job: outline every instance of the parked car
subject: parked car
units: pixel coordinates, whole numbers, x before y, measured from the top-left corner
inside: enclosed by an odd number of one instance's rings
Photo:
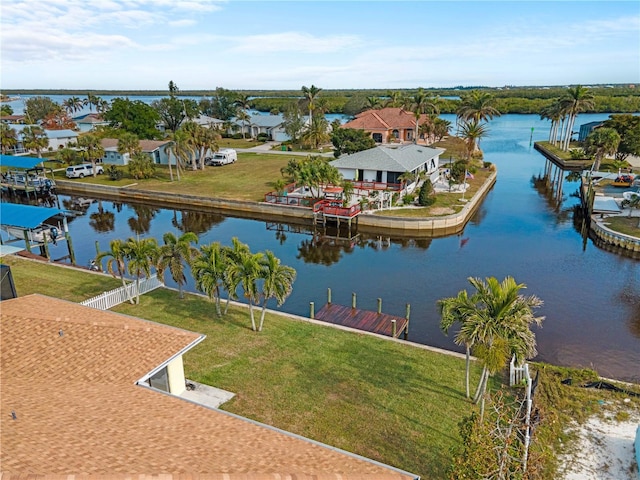
[[[82,178],[86,176],[93,176],[94,171],[91,164],[80,164],[71,166],[66,169],[66,178]],[[99,175],[104,173],[104,168],[100,165],[96,165],[96,173]]]
[[[223,149],[214,153],[213,157],[209,157],[205,158],[205,165],[220,166],[228,164],[233,163],[237,160],[237,154],[236,150],[232,149]]]

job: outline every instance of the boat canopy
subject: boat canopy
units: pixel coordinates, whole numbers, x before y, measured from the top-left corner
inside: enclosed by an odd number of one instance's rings
[[[0,166],[7,167],[19,168],[24,169],[32,169],[40,164],[45,161],[50,160],[46,158],[37,158],[17,156],[8,155],[2,154],[0,157]]]
[[[2,225],[6,225],[28,229],[36,228],[49,218],[58,215],[65,215],[65,211],[57,208],[50,208],[2,202],[0,205],[0,221]]]

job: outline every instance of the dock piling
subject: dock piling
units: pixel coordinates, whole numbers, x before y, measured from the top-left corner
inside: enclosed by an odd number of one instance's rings
[[[310,318],[313,319],[315,318],[315,307],[314,302],[310,302]]]
[[[352,292],[352,308],[355,309],[356,307],[356,293],[354,292]]]
[[[382,310],[382,300],[381,298],[377,298],[377,313],[380,314],[381,314]]]
[[[330,306],[332,302],[332,295],[331,288],[328,288],[327,291],[327,298],[328,298],[327,302]]]

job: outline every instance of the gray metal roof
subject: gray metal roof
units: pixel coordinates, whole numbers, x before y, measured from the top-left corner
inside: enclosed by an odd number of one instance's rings
[[[348,155],[346,154],[331,162],[331,165],[337,168],[342,168],[375,170],[395,172],[401,172],[412,171],[436,157],[444,153],[444,149],[430,147],[421,145],[410,144],[395,146],[379,146],[363,151]]]

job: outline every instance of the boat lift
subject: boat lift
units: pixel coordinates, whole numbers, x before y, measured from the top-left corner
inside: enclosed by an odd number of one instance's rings
[[[13,194],[20,193],[24,193],[28,197],[32,194],[37,198],[38,195],[50,195],[55,193],[56,186],[52,169],[48,167],[43,167],[43,162],[50,160],[46,158],[36,158],[8,155],[1,154],[0,157],[0,167],[2,167],[2,174],[0,183],[3,191],[9,192]],[[17,170],[9,170],[13,168]]]
[[[49,243],[56,245],[59,240],[67,240],[70,262],[75,265],[75,257],[69,232],[67,218],[68,212],[60,209],[8,203],[2,202],[0,206],[0,227],[11,237],[9,242],[24,241],[26,250],[31,252],[34,246],[40,247],[43,256],[50,260],[49,249]],[[62,226],[58,225],[58,227],[43,223],[54,216],[62,216]]]

